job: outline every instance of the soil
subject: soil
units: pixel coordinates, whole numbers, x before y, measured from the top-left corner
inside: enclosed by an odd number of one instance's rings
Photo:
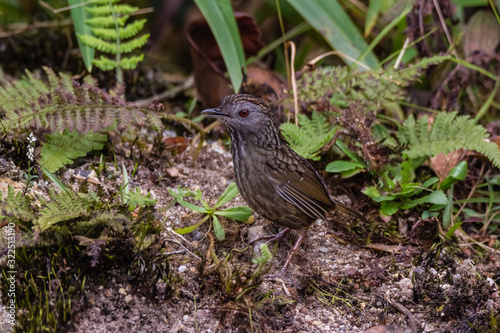
[[[279,279],[251,278],[258,265],[252,262],[259,252],[259,245],[249,245],[248,241],[256,236],[278,231],[278,227],[256,215],[253,223],[247,224],[221,219],[227,239],[214,245],[216,256],[225,263],[216,268],[205,255],[209,249],[212,232],[208,222],[189,234],[179,236],[171,230],[195,224],[203,217],[178,204],[162,212],[172,199],[167,190],[182,185],[192,190],[200,189],[211,206],[234,179],[231,156],[218,141],[204,145],[196,161],[191,160],[191,147],[179,155],[167,159],[139,165],[130,184],[150,192],[158,200],[157,209],[158,219],[163,225],[162,238],[171,275],[167,283],[158,283],[152,293],[131,282],[115,279],[88,281],[80,299],[72,300],[77,310],[68,331],[73,332],[359,332],[372,328],[372,332],[473,332],[478,331],[493,332],[499,327],[495,319],[500,308],[500,294],[498,289],[499,263],[498,253],[483,257],[467,258],[450,244],[440,242],[432,247],[402,238],[399,244],[356,244],[350,236],[350,222],[341,222],[344,217],[334,216],[330,221],[318,221],[309,228],[308,237],[285,274]],[[279,244],[268,244],[273,256],[263,270],[268,273],[278,273],[284,263],[296,235],[286,235]],[[361,194],[350,198],[335,184],[339,181],[330,176],[327,181],[334,197],[348,204],[363,199]],[[91,162],[80,161],[78,169],[69,169],[60,178],[77,188],[81,185],[75,176],[82,170],[89,170]],[[419,221],[411,217],[408,221],[399,221],[399,227],[428,230],[435,229],[437,221]],[[122,180],[101,177],[95,186],[116,189]],[[135,165],[131,160],[117,156],[117,165],[124,164],[131,175]],[[33,186],[33,191],[43,192],[51,185],[40,181]],[[227,207],[246,205],[239,194]],[[107,166],[107,173],[121,174],[110,162]],[[0,313],[0,320],[5,320],[5,306]],[[1,330],[7,332],[8,325],[3,321]]]

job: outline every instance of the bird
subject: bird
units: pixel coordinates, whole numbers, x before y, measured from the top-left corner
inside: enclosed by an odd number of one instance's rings
[[[263,239],[278,240],[293,228],[297,233],[298,237],[288,256],[287,260],[279,273],[265,276],[270,279],[284,275],[293,257],[306,237],[309,226],[317,219],[325,219],[331,211],[336,210],[365,221],[365,217],[356,211],[330,197],[323,178],[310,163],[291,148],[282,135],[274,119],[270,107],[260,98],[246,94],[234,94],[223,98],[220,107],[203,110],[202,114],[208,117],[216,118],[226,127],[231,139],[231,148],[236,184],[240,193],[251,209],[268,220],[277,224],[283,228],[279,233],[252,240],[250,244]]]

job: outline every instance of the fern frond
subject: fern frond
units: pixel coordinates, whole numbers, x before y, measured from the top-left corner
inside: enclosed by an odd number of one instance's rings
[[[117,15],[129,15],[137,11],[140,8],[124,4],[119,4],[115,5],[112,5],[112,7],[106,5],[87,7],[84,9],[94,16],[109,16],[113,14],[113,13]]]
[[[467,116],[457,116],[457,112],[442,112],[436,116],[430,130],[427,129],[429,125],[427,116],[422,116],[417,122],[412,115],[406,119],[398,131],[397,136],[400,143],[407,146],[405,152],[409,158],[427,157],[431,157],[435,156],[441,152],[445,154],[455,151],[461,148],[478,152],[486,156],[495,166],[500,167],[500,151],[498,146],[494,143],[488,141],[489,136],[486,130],[483,126],[475,124],[475,121]]]
[[[15,127],[28,128],[43,128],[61,132],[66,129],[70,131],[76,130],[80,133],[85,133],[90,131],[98,132],[115,123],[121,131],[131,124],[142,126],[146,124],[151,125],[155,130],[162,127],[161,121],[156,113],[143,109],[119,99],[113,99],[104,91],[85,83],[81,85],[74,81],[70,92],[63,87],[67,84],[67,78],[60,76],[59,80],[52,78],[52,83],[47,84],[31,75],[30,81],[25,81],[21,84],[15,81],[11,86],[0,86],[0,110],[4,115],[0,122],[1,128],[7,131]]]
[[[52,189],[49,189],[49,200],[47,200],[41,196],[38,197],[42,207],[39,218],[36,220],[35,225],[39,227],[42,232],[54,225],[61,222],[88,216],[90,215],[90,207],[94,202],[90,195],[81,193],[67,192],[62,192],[58,194]]]
[[[41,151],[41,156],[40,165],[43,166],[51,172],[55,172],[64,165],[72,163],[74,159],[84,156],[89,152],[93,150],[101,150],[107,140],[107,134],[94,133],[90,132],[89,133],[81,134],[75,131],[70,132],[66,130],[62,133],[57,133],[46,136],[47,142],[44,142]]]
[[[98,17],[94,17],[85,20],[85,23],[92,27],[114,27],[115,25],[114,20],[110,20],[109,17],[105,17],[97,16]],[[116,17],[117,22],[118,26],[123,27],[125,24],[128,18],[128,16],[123,16],[125,17]]]
[[[372,70],[361,72],[350,72],[347,67],[328,67],[318,68],[310,72],[303,73],[302,77],[297,80],[299,100],[308,104],[316,105],[321,104],[332,105],[345,108],[352,104],[361,105],[365,110],[377,111],[381,109],[392,107],[395,103],[404,99],[406,95],[404,88],[412,81],[418,77],[423,69],[431,65],[437,64],[447,59],[447,56],[436,56],[430,58],[424,59],[414,66],[399,70],[391,68],[376,70]]]
[[[145,45],[150,35],[148,34],[133,38],[143,29],[146,19],[136,21],[126,25],[129,15],[138,10],[138,8],[125,4],[114,4],[98,1],[91,7],[85,10],[94,17],[85,21],[92,29],[94,36],[82,35],[78,35],[79,41],[102,52],[115,55],[113,60],[109,57],[102,57],[98,60],[94,59],[94,64],[103,70],[116,70],[117,82],[123,82],[122,69],[134,69],[142,58],[132,56],[124,57],[123,54],[129,53]],[[113,22],[117,22],[118,26]]]
[[[8,185],[7,195],[4,199],[3,196],[0,201],[0,209],[1,215],[8,220],[13,222],[20,221],[27,222],[35,220],[35,215],[30,207],[31,199],[27,196],[21,191],[17,191],[10,185]]]
[[[122,57],[121,62],[122,68],[130,70],[135,69],[138,63],[142,61],[144,57],[144,54],[140,54],[142,55],[126,57]]]
[[[77,34],[77,35],[81,42],[102,52],[111,53],[115,54],[117,51],[117,47],[116,43],[108,42],[99,38],[93,36],[87,35],[83,35]]]
[[[118,37],[117,34],[116,29],[112,28],[105,28],[101,27],[91,28],[94,35],[104,39],[112,40],[116,40],[118,38],[123,39],[127,39],[132,37],[139,33],[143,28],[147,20],[143,19],[141,20],[137,20],[123,28],[119,28],[118,33]]]
[[[145,45],[150,35],[149,34],[145,34],[123,43],[121,43],[119,49],[121,53],[128,53],[132,51]]]
[[[331,141],[337,129],[330,129],[325,117],[321,113],[314,111],[310,119],[306,116],[302,114],[298,114],[300,127],[296,127],[294,124],[288,123],[282,124],[280,128],[284,137],[289,143],[291,148],[295,150],[297,153],[305,158],[315,160],[320,160],[319,151],[326,144]]]

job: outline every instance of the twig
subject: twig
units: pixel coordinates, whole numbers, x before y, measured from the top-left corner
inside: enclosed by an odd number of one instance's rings
[[[386,295],[385,297],[386,301],[391,305],[404,314],[408,319],[410,323],[411,331],[413,333],[417,333],[418,331],[416,322],[415,318],[411,312],[406,308],[402,305],[392,300],[390,300]]]
[[[313,66],[320,60],[330,55],[337,55],[340,57],[345,58],[353,62],[367,70],[371,68],[356,59],[351,57],[344,53],[339,51],[329,51],[314,58],[308,62],[308,66]]]
[[[290,46],[291,50],[291,61],[290,65],[291,71],[291,77],[290,79],[292,87],[294,99],[294,107],[295,125],[298,126],[298,112],[299,114],[298,102],[297,87],[295,74],[294,63],[296,52],[296,47],[294,42],[290,41],[285,44],[285,46]]]
[[[410,39],[411,38],[407,37],[399,55],[394,65],[394,69],[398,69],[399,65],[400,64],[408,46],[410,42]]]
[[[445,21],[444,18],[444,17],[440,8],[437,0],[433,0],[434,4],[436,10],[442,26],[449,43],[451,48],[454,44],[452,38]],[[458,53],[457,53],[455,48],[453,48],[453,52],[454,56],[458,59],[459,58]]]
[[[157,95],[148,98],[135,101],[134,103],[140,106],[146,106],[157,100],[162,100],[172,98],[176,96],[180,93],[193,87],[194,87],[194,76],[192,75],[186,79],[182,85],[174,87],[174,88],[167,90]]]

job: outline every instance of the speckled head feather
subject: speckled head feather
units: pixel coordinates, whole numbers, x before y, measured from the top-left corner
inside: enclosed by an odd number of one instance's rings
[[[269,107],[263,100],[252,95],[244,94],[236,94],[232,95],[229,95],[223,98],[222,102],[221,103],[221,108],[228,104],[243,104],[247,102],[251,103],[259,107],[260,107],[260,111],[270,114],[271,112],[270,108]]]

